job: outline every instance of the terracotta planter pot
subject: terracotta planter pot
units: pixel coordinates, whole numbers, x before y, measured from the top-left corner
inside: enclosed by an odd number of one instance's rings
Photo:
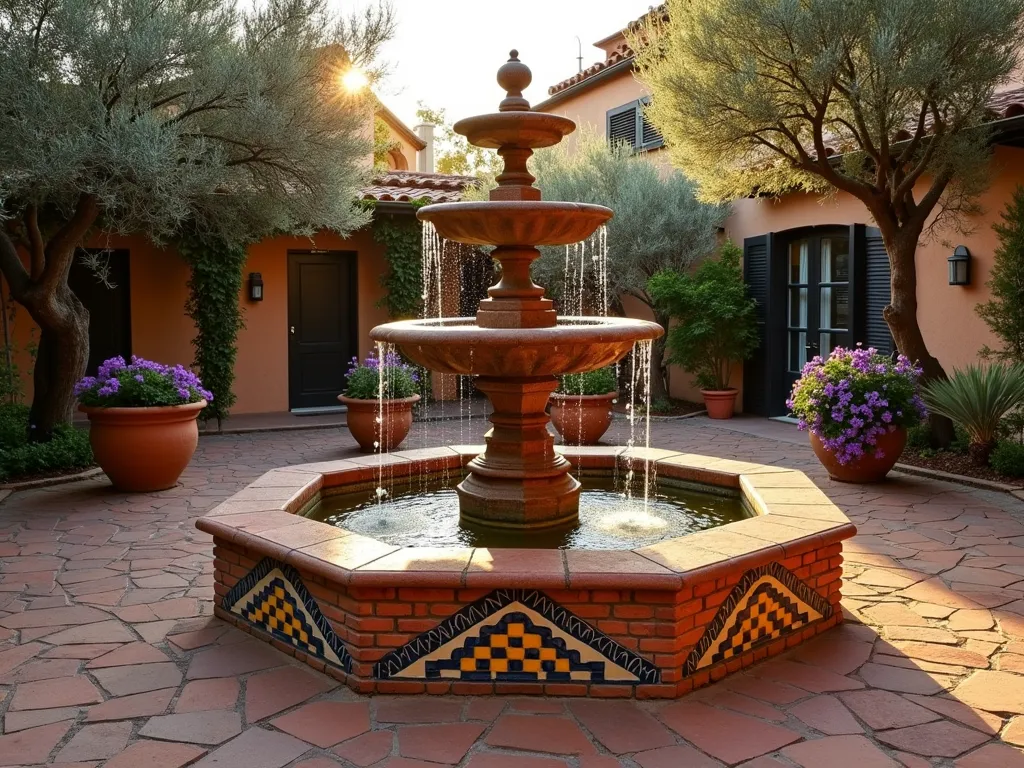
[[[610,426],[612,419],[612,401],[618,397],[617,391],[600,395],[567,395],[555,393],[550,396],[551,407],[550,412],[551,420],[556,430],[563,438],[566,444],[577,445],[593,445],[597,443]]]
[[[701,391],[709,419],[729,419],[733,417],[736,398],[738,394],[738,390],[734,389],[726,390],[701,390]]]
[[[810,443],[815,454],[827,471],[832,479],[843,482],[858,483],[872,483],[882,481],[898,460],[905,446],[907,439],[907,431],[901,427],[880,436],[876,442],[883,455],[880,459],[874,455],[866,456],[845,465],[840,464],[833,453],[826,449],[819,438],[812,433],[810,437]]]
[[[376,419],[382,414],[377,400],[353,399],[340,394],[337,399],[348,407],[347,422],[349,430],[363,452],[371,453],[377,450],[387,451],[398,447],[408,434],[413,421],[412,406],[421,399],[418,394],[407,398],[384,400],[382,409],[383,423],[378,425]]]
[[[198,440],[197,416],[208,403],[204,400],[196,403],[164,407],[97,407],[79,406],[79,410],[86,414],[90,421],[90,441],[96,461],[117,489],[132,492],[152,492],[172,488],[193,456]]]

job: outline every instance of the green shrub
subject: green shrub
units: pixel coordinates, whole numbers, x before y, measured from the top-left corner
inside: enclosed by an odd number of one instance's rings
[[[647,288],[658,310],[667,314],[675,323],[668,331],[666,343],[670,361],[679,365],[694,375],[701,389],[724,390],[729,388],[734,362],[748,359],[759,344],[754,301],[747,294],[740,263],[742,251],[730,241],[723,245],[719,258],[704,260],[693,274],[669,271],[660,272],[651,278]]]
[[[995,447],[1000,422],[1006,414],[1024,403],[1024,364],[1006,365],[994,364],[985,366],[971,365],[963,369],[956,369],[946,380],[935,380],[925,387],[923,397],[930,410],[951,419],[966,430],[969,440],[969,452],[975,465],[984,466]]]
[[[0,482],[9,482],[32,476],[71,472],[92,466],[94,462],[87,431],[66,424],[57,426],[50,441],[39,443],[27,443],[27,429],[29,409],[21,405],[1,405],[0,410]]]
[[[606,394],[617,391],[617,384],[614,369],[610,368],[604,368],[582,373],[563,375],[560,379],[558,390],[560,394],[589,396]]]
[[[997,444],[990,457],[989,464],[993,469],[1003,475],[1010,477],[1024,477],[1024,445],[1017,442],[1004,441]]]

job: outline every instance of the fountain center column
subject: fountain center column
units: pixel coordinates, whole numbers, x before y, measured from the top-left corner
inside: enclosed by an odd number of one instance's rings
[[[572,523],[577,519],[580,483],[569,474],[570,462],[554,451],[554,440],[547,428],[549,420],[545,405],[558,383],[555,376],[509,378],[479,376],[475,386],[487,395],[495,409],[490,419],[493,426],[485,438],[487,446],[485,452],[468,463],[470,474],[457,488],[460,499],[460,514],[463,522],[494,527],[525,528],[555,527]]]

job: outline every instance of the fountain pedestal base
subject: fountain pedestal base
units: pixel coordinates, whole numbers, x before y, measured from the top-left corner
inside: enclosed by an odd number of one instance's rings
[[[495,527],[530,529],[570,525],[578,519],[580,483],[569,474],[570,463],[554,451],[554,439],[547,429],[549,417],[545,410],[550,395],[558,385],[554,376],[504,379],[481,376],[476,381],[477,388],[488,396],[495,410],[489,419],[493,426],[486,436],[486,451],[468,464],[470,474],[457,488],[460,499],[460,517],[464,523]]]

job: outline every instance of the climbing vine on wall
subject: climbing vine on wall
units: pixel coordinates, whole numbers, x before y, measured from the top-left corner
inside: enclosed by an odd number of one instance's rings
[[[178,245],[179,252],[190,268],[189,294],[185,307],[186,313],[194,321],[197,331],[192,343],[195,350],[195,367],[206,388],[214,394],[214,400],[204,409],[202,416],[205,420],[216,419],[219,427],[236,399],[233,387],[238,332],[244,325],[239,297],[242,286],[242,272],[246,259],[246,247],[230,244],[220,239],[192,232],[182,237]]]
[[[388,269],[381,279],[381,284],[387,290],[379,305],[387,307],[391,319],[407,319],[419,317],[421,313],[423,286],[422,282],[421,245],[422,230],[420,222],[413,215],[374,212],[373,233],[374,240],[384,245]],[[417,209],[431,202],[425,199],[412,201],[413,208]]]

